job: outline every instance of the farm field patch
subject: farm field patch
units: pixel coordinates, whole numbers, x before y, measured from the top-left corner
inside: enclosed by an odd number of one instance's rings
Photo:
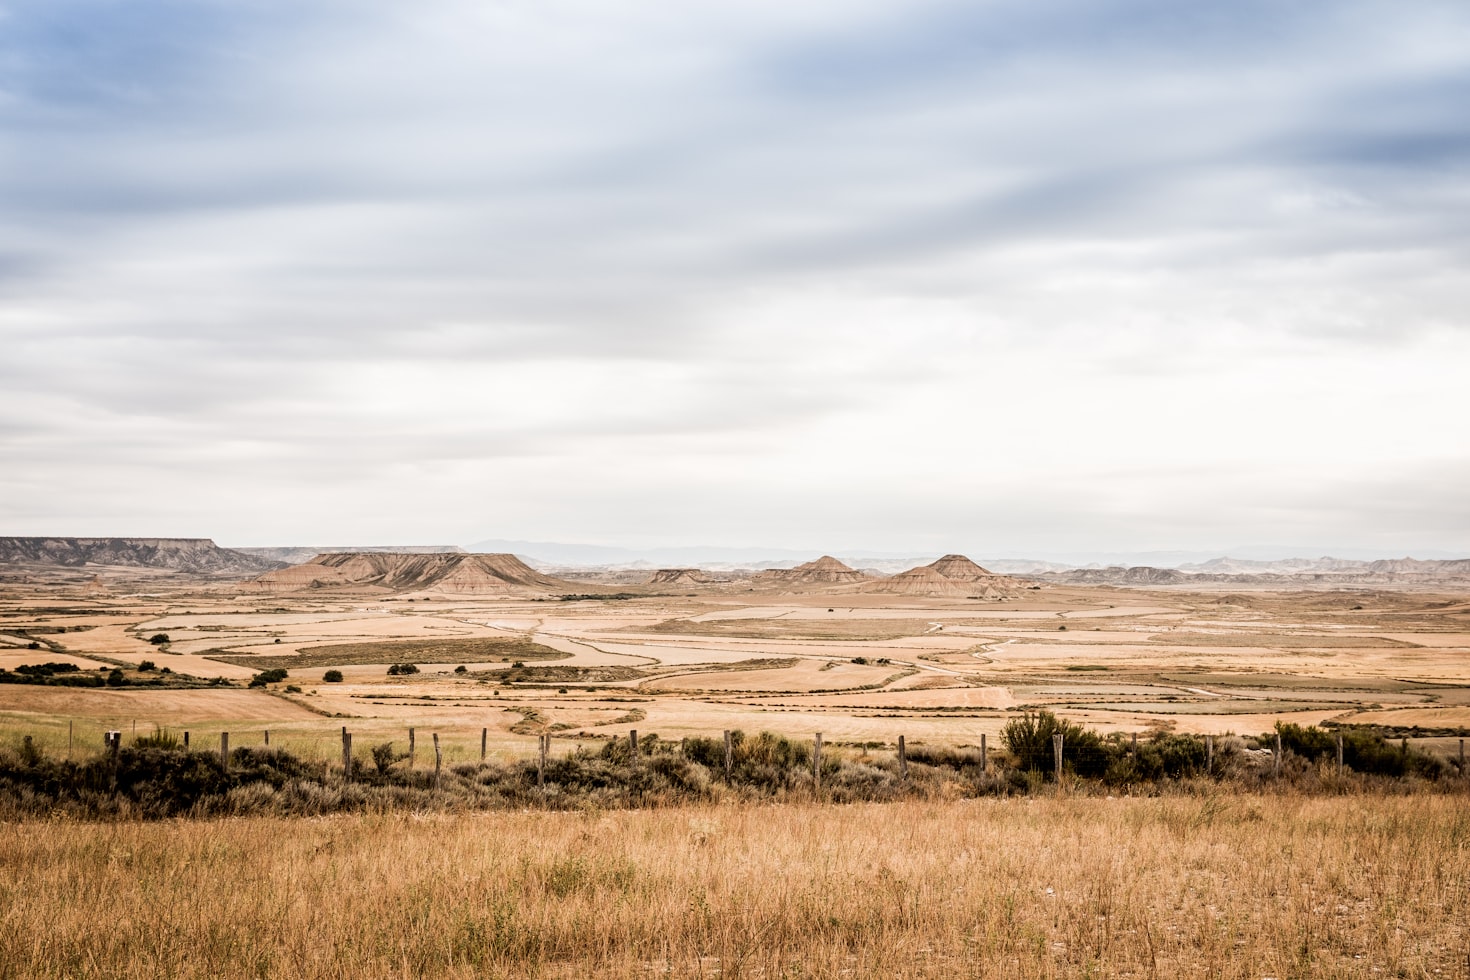
[[[1470,609],[1463,596],[1398,591],[1220,593],[1206,590],[1132,590],[1049,586],[1006,602],[850,593],[703,593],[562,602],[509,597],[404,599],[323,593],[258,596],[219,583],[138,597],[6,583],[0,596],[5,665],[69,659],[84,668],[145,660],[230,686],[198,692],[75,689],[64,692],[0,685],[0,737],[102,719],[129,727],[233,726],[237,737],[287,723],[326,746],[342,727],[402,741],[408,727],[457,733],[477,756],[482,728],[490,751],[525,752],[543,728],[560,738],[621,736],[633,728],[677,738],[739,728],[893,744],[899,734],[960,744],[999,734],[1008,719],[1043,706],[1102,731],[1255,732],[1278,721],[1422,725],[1441,731],[1470,723]],[[244,687],[257,671],[283,667],[288,677],[263,691]],[[418,674],[389,677],[387,664],[416,663]],[[609,710],[617,698],[638,698],[639,713]]]

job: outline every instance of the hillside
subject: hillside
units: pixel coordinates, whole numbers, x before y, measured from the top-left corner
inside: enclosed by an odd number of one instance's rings
[[[1001,599],[1019,596],[1024,588],[1019,582],[1006,576],[997,575],[978,565],[963,555],[948,554],[930,564],[910,569],[873,584],[865,591],[888,594],[963,597]]]
[[[287,565],[309,562],[317,555],[333,553],[362,553],[366,552],[404,554],[451,553],[466,553],[459,545],[431,545],[425,546],[295,546],[240,547],[233,550]]]
[[[0,537],[0,563],[33,569],[101,567],[156,570],[205,575],[252,575],[281,567],[283,563],[259,556],[219,547],[212,539],[172,538],[87,537]]]
[[[347,552],[320,554],[308,562],[262,575],[253,584],[266,591],[295,591],[305,589],[366,588],[396,592],[429,592],[459,595],[517,595],[574,593],[585,587],[539,573],[513,555],[444,553],[402,554],[387,552]]]
[[[754,582],[760,584],[789,586],[817,586],[858,584],[872,580],[867,575],[852,568],[832,556],[823,557],[787,569],[775,568],[766,570],[755,576]]]
[[[667,568],[656,570],[646,582],[651,585],[699,585],[712,583],[714,579],[700,568]]]

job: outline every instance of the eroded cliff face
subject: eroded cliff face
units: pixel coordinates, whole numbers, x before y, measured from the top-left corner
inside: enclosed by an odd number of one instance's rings
[[[291,591],[310,588],[346,588],[367,587],[397,592],[433,592],[462,595],[516,595],[569,593],[586,587],[538,573],[512,554],[404,554],[377,552],[319,554],[310,561],[259,576],[254,584],[267,591]]]
[[[928,565],[917,567],[879,581],[866,590],[877,593],[956,597],[972,597],[998,600],[1022,595],[1025,584],[1009,577],[992,573],[962,555],[949,554]]]
[[[756,578],[759,583],[780,583],[788,585],[823,585],[854,584],[869,581],[870,577],[863,573],[853,569],[834,557],[824,556],[790,569],[770,569],[759,574]]]

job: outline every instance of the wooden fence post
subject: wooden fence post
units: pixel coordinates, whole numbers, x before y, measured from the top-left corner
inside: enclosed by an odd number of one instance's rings
[[[113,731],[105,735],[109,743],[108,747],[110,760],[110,784],[112,791],[116,790],[118,768],[121,739],[121,731]]]
[[[907,780],[907,767],[905,737],[904,735],[899,735],[897,744],[898,748],[898,755],[899,775],[901,780]]]
[[[1283,749],[1282,744],[1282,738],[1279,730],[1275,736],[1275,743],[1273,762],[1273,776],[1280,776]]]
[[[222,763],[227,770],[229,766],[229,736],[228,732],[221,732],[220,751]]]
[[[183,734],[183,743],[185,750],[189,749],[190,745],[190,733],[186,730]]]
[[[348,731],[345,725],[342,728],[342,755],[345,780],[351,781],[352,777],[352,736]]]
[[[813,772],[816,789],[820,792],[820,780],[822,737],[821,732],[815,733],[813,759]]]
[[[635,766],[638,764],[638,742],[636,730],[630,730],[629,735],[629,741],[631,764]]]
[[[1136,762],[1137,756],[1138,734],[1136,731],[1131,734],[1130,759]]]
[[[68,740],[67,759],[70,760],[72,755],[73,747],[73,721],[69,719],[68,726]]]
[[[267,728],[264,732],[264,745],[269,748],[270,742],[270,732]]]
[[[731,730],[724,730],[724,769],[727,780],[731,777],[733,769],[733,742]]]
[[[434,783],[436,791],[440,788],[442,758],[440,746],[439,734],[436,732],[432,735],[435,758],[435,764]]]
[[[1207,776],[1213,776],[1213,771],[1214,741],[1213,735],[1206,735],[1207,762]]]
[[[409,752],[409,769],[413,770],[415,762],[415,729],[411,726],[408,730]]]
[[[1459,738],[1459,766],[1462,777],[1465,773],[1465,738]]]
[[[538,769],[538,788],[544,788],[545,767],[547,759],[549,735],[543,734],[538,737],[539,752]]]
[[[1339,731],[1335,738],[1336,758],[1336,773],[1339,778],[1343,775],[1344,756],[1343,739],[1343,735]]]
[[[1055,772],[1056,779],[1059,787],[1061,786],[1063,774],[1063,754],[1064,736],[1060,733],[1056,733],[1053,737]]]
[[[988,754],[987,735],[982,733],[981,736],[981,768],[982,774],[988,771]]]
[[[488,728],[482,728],[482,734],[480,752],[480,760],[482,763],[486,760],[487,752]]]

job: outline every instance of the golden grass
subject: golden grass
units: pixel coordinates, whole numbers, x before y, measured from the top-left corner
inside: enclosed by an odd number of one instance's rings
[[[515,813],[130,823],[24,822],[0,828],[0,977],[811,977],[1465,977],[1470,970],[1470,814],[1462,797],[1320,797],[1212,795],[1146,799],[1047,799],[847,806],[725,806],[603,813]]]

